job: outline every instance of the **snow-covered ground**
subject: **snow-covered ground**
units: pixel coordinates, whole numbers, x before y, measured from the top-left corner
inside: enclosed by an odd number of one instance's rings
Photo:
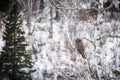
[[[59,22],[53,21],[53,36],[51,39],[49,30],[50,26],[49,22],[41,23],[33,21],[31,23],[31,32],[33,28],[34,29],[33,33],[31,35],[27,35],[29,31],[27,26],[26,25],[27,23],[24,19],[23,23],[23,27],[26,32],[26,41],[30,46],[26,47],[27,51],[31,53],[35,62],[34,68],[38,69],[37,70],[33,75],[33,80],[45,80],[43,79],[50,80],[58,80],[56,79],[61,78],[61,80],[88,80],[103,80],[112,78],[116,78],[114,71],[117,70],[119,71],[119,58],[120,52],[119,54],[120,48],[119,29],[114,32],[113,33],[114,24],[117,24],[117,28],[119,28],[120,26],[119,22],[113,22],[115,21],[108,22],[104,22],[103,24],[95,26],[90,23],[86,22],[75,22],[68,20],[63,23],[62,21]],[[77,52],[75,48],[75,39],[78,38],[82,39],[83,43],[85,47],[85,52],[87,56],[86,60],[78,53]],[[75,56],[75,60],[71,59]],[[36,52],[35,54],[34,50],[35,48]],[[116,35],[114,36],[109,36],[111,35]],[[96,28],[99,27],[99,30]]]

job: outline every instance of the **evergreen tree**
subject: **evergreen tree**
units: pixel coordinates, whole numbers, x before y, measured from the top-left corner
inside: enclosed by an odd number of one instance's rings
[[[3,12],[7,11],[9,8],[8,8],[10,4],[10,0],[0,0],[0,11]]]
[[[0,60],[0,78],[1,78],[0,80],[4,80],[2,78],[6,77],[7,78],[11,80],[31,80],[31,72],[32,74],[35,70],[30,69],[33,67],[33,63],[31,57],[31,55],[26,53],[25,48],[26,44],[23,42],[25,41],[24,32],[21,28],[21,26],[22,20],[21,22],[20,17],[18,7],[16,3],[14,3],[14,4],[11,11],[10,12],[9,16],[4,20],[5,26],[5,33],[4,31],[5,36],[3,36],[3,38],[6,42],[2,52],[1,51]]]

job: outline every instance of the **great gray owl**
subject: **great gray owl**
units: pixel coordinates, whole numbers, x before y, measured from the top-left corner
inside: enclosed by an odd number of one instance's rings
[[[75,47],[78,53],[82,55],[83,58],[86,58],[85,53],[85,48],[81,39],[77,38],[75,41]]]

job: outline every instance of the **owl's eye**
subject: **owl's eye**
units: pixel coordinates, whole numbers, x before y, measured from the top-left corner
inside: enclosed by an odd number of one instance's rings
[[[78,41],[81,42],[81,40]]]

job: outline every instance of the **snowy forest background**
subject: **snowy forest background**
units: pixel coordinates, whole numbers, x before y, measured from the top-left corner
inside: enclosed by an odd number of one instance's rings
[[[25,48],[27,52],[32,55],[33,59],[35,62],[34,67],[36,70],[36,72],[32,74],[33,78],[33,80],[120,80],[120,0],[17,0],[19,7],[20,11],[21,10],[22,28],[25,32],[26,43],[30,45]],[[10,6],[12,6],[12,2],[8,2],[10,3],[5,7],[5,10],[1,10],[0,13],[0,48],[1,52],[4,45],[5,41],[4,42],[2,36],[4,36],[3,31],[5,30],[4,28],[3,21],[2,21],[9,11],[11,9]],[[85,60],[78,52],[75,46],[75,41],[77,38],[81,39],[85,47],[85,52],[86,56]]]

